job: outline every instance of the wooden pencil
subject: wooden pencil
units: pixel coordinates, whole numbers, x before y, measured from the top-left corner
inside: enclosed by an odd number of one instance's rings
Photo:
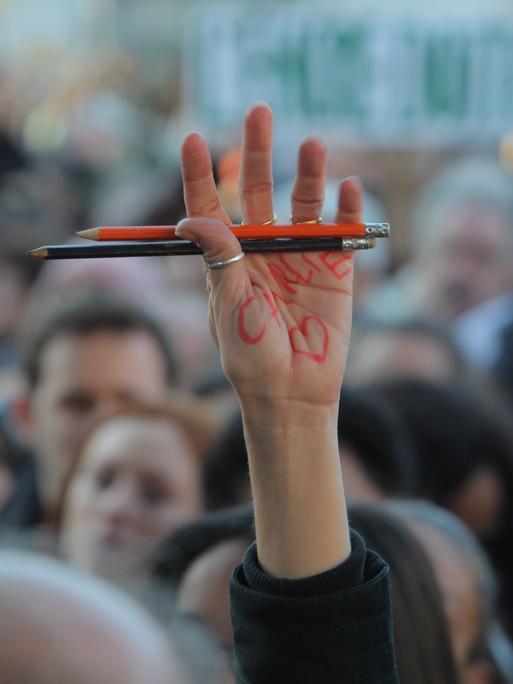
[[[390,228],[388,223],[357,223],[343,224],[322,223],[318,224],[233,225],[228,227],[238,239],[269,239],[290,237],[295,238],[346,237],[389,237]],[[81,237],[97,241],[138,240],[170,240],[179,239],[175,232],[176,226],[109,226],[93,228],[80,231],[76,233]]]
[[[34,258],[43,259],[68,259],[156,256],[193,255],[202,254],[202,250],[194,243],[183,239],[173,241],[165,241],[97,242],[89,244],[60,244],[43,246],[29,251],[28,255]],[[273,240],[241,240],[240,244],[243,251],[249,253],[293,252],[334,250],[343,251],[369,249],[375,246],[376,238],[320,238],[312,239],[304,238],[294,239],[286,238],[282,239],[278,238]]]

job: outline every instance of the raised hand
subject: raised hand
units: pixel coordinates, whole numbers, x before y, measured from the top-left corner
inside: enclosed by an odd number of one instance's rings
[[[252,254],[220,270],[208,270],[210,326],[220,349],[224,369],[242,401],[264,397],[279,401],[285,399],[320,405],[331,405],[337,402],[345,366],[351,324],[353,253],[333,251],[295,254]],[[179,225],[179,234],[198,243],[204,252],[207,263],[223,261],[240,253],[239,242],[225,226],[232,223],[220,203],[213,177],[209,150],[200,135],[193,133],[185,139],[182,150],[182,170],[188,218]],[[245,119],[240,182],[240,193],[244,222],[255,224],[268,222],[273,215],[272,147],[272,113],[268,107],[260,105],[251,109]],[[312,138],[305,141],[299,149],[297,172],[291,199],[291,213],[296,222],[313,221],[321,215],[324,192],[326,151],[320,140]],[[341,184],[337,222],[357,222],[361,220],[361,189],[357,179],[349,178]]]
[[[208,270],[210,330],[219,344],[224,369],[240,398],[253,494],[258,554],[261,566],[273,575],[291,578],[309,576],[336,566],[350,555],[350,543],[337,440],[338,399],[346,361],[351,322],[353,254],[345,252],[312,252],[296,254],[251,254],[218,270]],[[240,243],[226,226],[231,222],[221,205],[215,188],[208,149],[199,134],[189,135],[182,148],[182,169],[188,218],[179,224],[177,233],[200,244],[209,265],[241,255]],[[272,113],[267,106],[252,108],[245,119],[240,188],[244,222],[267,223],[273,216],[272,175]],[[309,139],[300,146],[296,178],[291,199],[291,212],[295,221],[314,221],[320,216],[323,200],[326,150],[317,139]],[[346,179],[341,186],[337,222],[361,221],[361,189],[357,179]]]

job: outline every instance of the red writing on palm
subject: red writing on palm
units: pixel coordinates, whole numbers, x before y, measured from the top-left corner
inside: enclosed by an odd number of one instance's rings
[[[287,256],[280,253],[275,261],[267,261],[267,268],[277,287],[288,295],[274,289],[269,292],[261,291],[262,297],[267,306],[268,312],[267,320],[262,321],[256,330],[251,328],[252,306],[257,306],[258,294],[253,294],[245,299],[239,307],[237,325],[238,335],[243,342],[249,345],[255,345],[262,341],[266,335],[268,322],[274,320],[279,327],[284,324],[277,302],[278,300],[287,305],[302,303],[293,296],[299,294],[299,286],[305,287],[318,285],[317,280],[321,280],[320,273],[324,284],[327,276],[339,282],[352,272],[352,255],[333,251],[328,251],[309,254],[305,253],[301,254],[301,265],[296,258],[295,263]],[[328,327],[321,317],[311,313],[303,316],[296,325],[291,325],[288,330],[291,353],[304,356],[317,363],[325,363],[331,338]],[[341,294],[351,294],[347,291],[340,289]],[[254,284],[255,289],[262,290],[261,286]]]

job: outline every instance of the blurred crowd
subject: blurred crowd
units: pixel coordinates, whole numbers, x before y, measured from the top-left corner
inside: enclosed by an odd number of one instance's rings
[[[230,682],[232,637],[228,599],[228,578],[254,537],[246,453],[240,411],[209,334],[203,267],[198,257],[37,262],[26,257],[26,251],[43,243],[73,240],[77,229],[98,225],[176,224],[185,214],[178,162],[163,162],[153,138],[136,135],[135,114],[119,94],[102,88],[83,95],[72,126],[59,150],[37,152],[28,143],[43,112],[27,114],[6,72],[0,78],[0,676],[5,656],[40,664],[46,644],[31,642],[31,628],[39,618],[62,640],[62,671],[75,672],[90,649],[96,649],[94,668],[109,660],[124,670],[118,681],[150,682],[149,668],[157,674],[170,653],[191,682]],[[354,322],[348,367],[341,396],[338,437],[351,524],[390,565],[399,671],[403,683],[438,682],[436,671],[449,672],[445,681],[478,684],[513,682],[513,563],[510,547],[513,531],[513,176],[489,153],[435,165],[409,201],[407,249],[385,244],[357,259]],[[219,191],[237,223],[238,150],[226,149],[215,159]],[[397,199],[372,176],[366,204],[366,221],[384,221]],[[289,178],[277,190],[276,213],[287,221]],[[327,186],[324,220],[334,218],[336,177]],[[74,643],[69,624],[79,625],[80,643]],[[164,124],[155,116],[153,131]]]

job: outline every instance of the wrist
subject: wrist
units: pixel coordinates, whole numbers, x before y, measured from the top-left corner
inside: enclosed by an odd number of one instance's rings
[[[289,578],[310,576],[334,567],[347,558],[350,552],[350,547],[337,437],[338,404],[320,405],[302,401],[246,400],[241,403],[253,494],[259,560],[263,568],[272,575]]]
[[[336,430],[338,415],[339,404],[338,400],[330,403],[322,404],[301,400],[292,399],[242,398],[240,403],[245,430],[248,434],[255,431],[261,434],[280,434],[284,435],[296,432],[315,430],[321,432]]]
[[[294,463],[299,452],[303,461],[319,458],[322,453],[327,458],[339,460],[337,427],[338,417],[338,405],[314,405],[301,401],[268,400],[267,399],[241,403],[244,431],[250,465],[256,462],[260,468],[281,469],[290,460]],[[280,460],[275,460],[278,453]]]

